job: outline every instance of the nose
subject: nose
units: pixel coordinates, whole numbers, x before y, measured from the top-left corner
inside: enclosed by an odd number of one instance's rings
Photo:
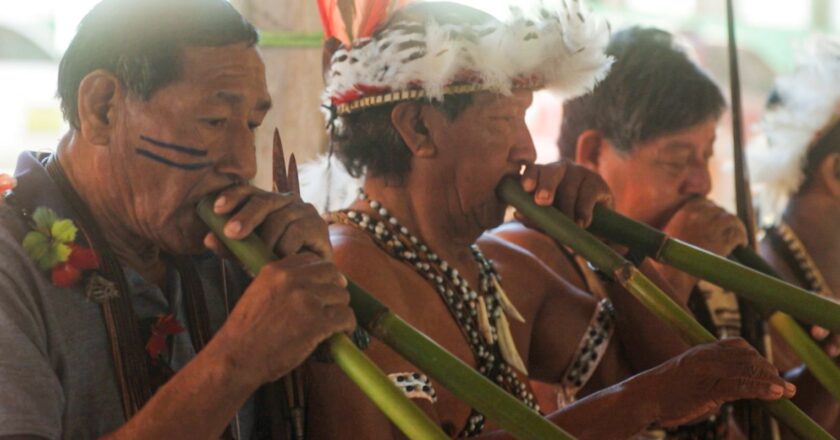
[[[514,140],[515,144],[511,150],[509,157],[510,161],[516,163],[524,165],[536,163],[537,155],[536,149],[532,138],[527,126],[523,120]]]
[[[227,137],[227,143],[226,154],[217,162],[216,169],[219,173],[235,176],[239,181],[248,181],[253,179],[256,175],[257,171],[255,137],[254,133],[246,123],[243,127],[233,128]]]
[[[684,194],[695,195],[705,197],[711,192],[712,184],[710,172],[708,164],[701,164],[703,165],[697,164],[691,166],[685,179],[682,186],[682,191]]]

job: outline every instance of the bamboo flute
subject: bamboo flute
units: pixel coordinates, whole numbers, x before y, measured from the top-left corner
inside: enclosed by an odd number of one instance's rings
[[[594,236],[581,228],[555,208],[538,206],[532,200],[532,196],[525,192],[514,178],[505,178],[496,190],[500,198],[512,206],[547,234],[562,244],[572,249],[624,287],[652,312],[675,329],[690,343],[694,345],[716,341],[716,338],[696,321],[682,308],[638,270],[635,266]],[[803,439],[832,439],[833,437],[812,420],[789,400],[784,398],[771,402],[757,402]]]
[[[840,332],[840,304],[774,277],[719,256],[705,250],[670,237],[660,231],[630,219],[598,204],[595,209],[589,231],[612,241],[629,247],[650,257],[720,286],[748,299],[766,309],[782,311],[804,322],[819,325],[835,332]]]
[[[739,288],[750,288],[750,300],[770,310],[777,309],[788,311],[790,305],[796,308],[798,317],[804,321],[814,317],[813,311],[837,323],[838,304],[800,288],[784,282],[766,262],[749,247],[737,247],[733,254],[734,259],[742,265],[667,236],[663,232],[628,218],[600,205],[595,208],[592,225],[588,229],[595,234],[638,251],[647,256],[729,289],[739,295],[746,295]],[[771,314],[768,320],[771,325],[807,366],[817,380],[840,402],[840,369],[799,325],[790,315],[777,310]],[[783,295],[793,295],[791,300],[766,302],[762,298],[777,298]],[[823,307],[827,302],[831,308]],[[694,258],[702,256],[702,261]],[[753,284],[755,278],[759,279]]]
[[[440,440],[449,438],[428,416],[408,399],[375,364],[356,347],[347,335],[339,333],[329,338],[328,343],[330,352],[335,362],[342,370],[406,436],[412,439],[433,439]],[[227,220],[213,213],[212,201],[205,199],[199,203],[197,210],[200,217],[250,272],[256,274],[266,264],[278,258],[253,234],[241,241],[227,239],[222,230]]]
[[[790,347],[805,364],[814,376],[836,400],[840,402],[840,368],[792,317],[784,313],[778,311],[771,314],[768,320],[773,328],[779,333]],[[731,257],[743,264],[756,270],[777,278],[781,278],[774,268],[767,263],[763,258],[750,248],[744,247],[737,247]]]
[[[544,439],[571,440],[573,437],[522,403],[400,318],[353,281],[348,278],[348,288],[351,298],[350,304],[360,325],[469,405],[482,413],[516,438],[534,440]],[[410,439],[448,438],[423,412],[405,397],[375,365],[343,333],[330,337],[329,346],[336,363],[365,393]],[[211,200],[203,199],[196,208],[202,219],[249,271],[256,274],[263,265],[278,258],[254,233],[242,240],[232,240],[225,237],[222,231],[226,219],[214,213]]]

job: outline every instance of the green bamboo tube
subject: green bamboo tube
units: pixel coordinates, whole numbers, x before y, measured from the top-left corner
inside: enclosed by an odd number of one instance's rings
[[[823,323],[828,319],[838,322],[838,304],[783,281],[769,264],[749,247],[737,247],[731,256],[742,265],[670,237],[658,230],[623,216],[602,206],[597,206],[590,231],[641,252],[645,255],[712,282],[741,295],[746,288],[753,294],[743,296],[767,308],[773,304],[785,311],[791,311],[804,321],[815,319]],[[840,369],[799,325],[792,317],[782,312],[774,312],[768,320],[771,325],[805,364],[816,378],[834,398],[840,401]],[[783,295],[792,295],[782,303],[772,299]],[[771,302],[764,302],[761,298],[771,298]]]
[[[329,338],[329,348],[335,362],[342,370],[366,395],[409,439],[431,439],[440,440],[450,438],[428,416],[408,399],[375,364],[354,345],[347,335],[339,333]],[[213,213],[212,202],[209,198],[205,198],[198,205],[197,210],[200,217],[250,272],[257,274],[262,266],[278,258],[254,233],[240,241],[228,239],[222,232],[226,219]]]
[[[837,365],[793,318],[781,312],[775,312],[769,317],[768,321],[803,362],[814,376],[836,400],[840,401],[840,369]],[[774,277],[781,278],[773,267],[768,264],[765,260],[749,247],[737,247],[732,256],[742,264]]]
[[[512,396],[400,318],[353,281],[348,278],[348,290],[350,294],[350,304],[360,325],[469,405],[483,414],[507,432],[519,439],[538,440],[542,439],[573,440],[573,437],[523,404]],[[198,206],[199,215],[251,272],[256,273],[263,264],[277,258],[258,237],[252,234],[240,241],[226,239],[221,232],[226,219],[213,213],[211,201],[205,199]],[[418,430],[406,431],[400,427],[410,438],[438,438],[434,437],[412,437],[409,433]],[[415,410],[419,410],[400,393],[404,400]],[[346,336],[340,335],[347,343],[352,344]],[[406,428],[414,428],[414,423],[423,423],[415,421]],[[363,388],[367,395],[373,399],[368,391]],[[377,405],[385,412],[383,405]],[[350,347],[341,347],[349,351]]]
[[[636,268],[604,243],[578,226],[570,219],[555,208],[538,206],[533,201],[531,195],[525,192],[517,181],[511,178],[505,178],[496,190],[500,198],[515,208],[530,221],[561,244],[569,247],[622,285],[653,313],[677,330],[688,342],[695,345],[715,341],[715,337],[704,328],[657,286],[648,279]],[[810,439],[834,439],[824,429],[814,422],[788,399],[783,398],[773,402],[758,401],[761,405],[800,437]]]
[[[727,289],[767,309],[782,311],[804,322],[819,325],[835,332],[840,332],[840,304],[756,270],[733,262],[700,248],[669,237],[660,231],[625,217],[598,204],[595,210],[592,223],[589,229],[592,233],[629,247],[655,259]]]

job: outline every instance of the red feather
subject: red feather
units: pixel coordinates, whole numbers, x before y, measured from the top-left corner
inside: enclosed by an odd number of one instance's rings
[[[346,47],[350,47],[351,43],[341,12],[338,5],[338,0],[317,0],[318,9],[325,35],[325,40],[334,37],[343,43]]]
[[[391,0],[354,0],[354,6],[353,35],[358,39],[371,36],[376,27],[389,15]]]

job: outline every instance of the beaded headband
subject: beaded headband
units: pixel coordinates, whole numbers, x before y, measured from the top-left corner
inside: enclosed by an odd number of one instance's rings
[[[606,73],[612,60],[603,53],[609,38],[609,27],[605,21],[586,14],[577,0],[542,0],[528,7],[511,7],[509,17],[477,24],[465,22],[439,23],[429,16],[425,20],[390,18],[366,36],[362,35],[355,41],[347,41],[332,54],[325,79],[324,106],[330,110],[330,117],[348,114],[371,107],[400,101],[421,99],[440,100],[446,95],[472,93],[482,91],[509,94],[514,90],[549,88],[569,98],[590,90]]]

